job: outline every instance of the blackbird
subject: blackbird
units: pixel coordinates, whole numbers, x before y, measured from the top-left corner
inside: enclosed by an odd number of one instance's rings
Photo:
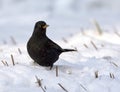
[[[35,25],[33,33],[29,40],[27,44],[27,49],[28,53],[32,59],[40,65],[43,66],[50,67],[51,70],[53,66],[53,65],[58,59],[60,54],[64,52],[75,51],[77,50],[71,49],[63,49],[58,45],[46,36],[46,28],[50,25],[48,25],[43,21],[38,21]]]

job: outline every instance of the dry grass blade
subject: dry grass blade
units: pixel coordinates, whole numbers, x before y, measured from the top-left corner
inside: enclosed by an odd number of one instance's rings
[[[115,63],[113,62],[109,62],[112,64],[117,67],[119,66]]]
[[[1,62],[2,62],[4,66],[9,66],[7,62],[2,60]]]
[[[36,76],[34,77],[36,78],[39,88],[40,86],[43,92],[46,92],[42,86],[41,80]]]
[[[99,35],[103,35],[101,34],[103,33],[101,28],[99,24],[95,19],[93,22],[96,28]]]
[[[41,83],[41,81],[36,75],[35,77],[39,86],[43,85]]]
[[[20,48],[18,48],[18,51],[21,55],[22,53],[22,52]]]
[[[9,66],[7,62],[5,61],[6,66]]]
[[[68,41],[64,38],[61,39],[66,43],[68,43]]]
[[[5,67],[6,65],[6,64],[2,59],[1,63],[2,62]]]
[[[98,49],[94,42],[92,40],[91,43],[96,50],[98,50]]]
[[[47,89],[45,85],[44,87],[45,91]]]
[[[120,34],[117,32],[114,33],[119,37],[120,37]]]
[[[115,77],[113,73],[110,73],[110,78],[114,79]]]
[[[83,43],[84,47],[88,48],[88,47],[85,43],[84,45]]]
[[[11,58],[13,66],[15,66],[15,64],[14,59],[12,54],[11,53]]]
[[[58,77],[58,66],[56,66],[56,77]]]
[[[87,89],[81,84],[79,85],[87,92]]]
[[[120,35],[117,30],[118,29],[114,28],[114,31],[117,36],[120,37]]]
[[[13,36],[10,37],[13,44],[16,45],[17,43]]]
[[[65,92],[69,92],[59,83],[58,84]]]
[[[98,78],[98,71],[95,71],[95,78]]]

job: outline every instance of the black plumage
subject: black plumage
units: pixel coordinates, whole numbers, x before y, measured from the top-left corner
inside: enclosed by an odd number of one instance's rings
[[[54,63],[58,60],[60,54],[63,52],[75,51],[77,50],[71,49],[63,49],[58,45],[47,37],[46,34],[46,28],[49,26],[43,21],[38,21],[35,25],[33,33],[29,40],[27,44],[27,49],[29,54],[32,59],[40,65],[43,66],[50,66],[52,68]]]

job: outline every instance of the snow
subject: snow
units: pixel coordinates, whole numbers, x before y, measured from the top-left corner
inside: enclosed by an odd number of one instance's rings
[[[42,0],[36,1],[38,0],[1,0],[0,3],[0,61],[1,59],[0,66],[0,92],[27,92],[25,91],[34,92],[43,92],[42,88],[47,92],[65,92],[66,89],[69,92],[119,92],[120,88],[120,57],[119,59],[120,53],[120,30],[119,32],[120,19],[119,15],[120,15],[119,7],[120,1],[118,0],[58,0],[50,0],[52,1],[46,0],[42,1]],[[33,61],[29,56],[26,49],[26,44],[28,40],[32,33],[34,26],[35,22],[39,20],[44,20],[51,26],[47,30],[47,35],[62,47],[65,48],[75,48],[79,51],[75,52],[63,53],[55,64],[52,70],[49,70],[49,68],[40,66],[37,64],[33,63]],[[102,35],[98,34],[98,32],[95,28],[95,25],[90,22],[94,19],[97,20],[102,30]],[[15,66],[13,64],[11,58],[12,54],[14,58]],[[36,77],[42,82],[40,87],[38,83]],[[56,67],[58,67],[58,76],[56,76]],[[3,64],[3,62],[7,62],[8,66]],[[20,49],[22,53],[18,52],[18,48]],[[60,83],[65,89],[65,90],[59,85]]]

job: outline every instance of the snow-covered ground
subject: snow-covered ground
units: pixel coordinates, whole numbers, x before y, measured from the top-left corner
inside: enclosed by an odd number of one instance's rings
[[[70,48],[77,48],[79,52],[66,53],[62,54],[59,59],[55,64],[54,68],[51,70],[48,69],[35,64],[33,62],[30,58],[27,53],[25,44],[13,45],[2,45],[0,48],[0,59],[7,62],[9,66],[5,66],[1,61],[0,68],[0,88],[1,92],[27,92],[25,91],[34,92],[42,92],[41,88],[40,88],[36,82],[36,76],[40,79],[42,79],[41,83],[46,92],[64,92],[64,90],[57,84],[59,83],[69,92],[97,92],[95,91],[102,92],[118,92],[120,89],[120,57],[119,59],[120,51],[120,37],[113,33],[103,32],[104,33],[100,36],[90,31],[88,34],[88,30],[85,30],[85,33],[77,33],[79,34],[73,36],[66,39],[67,43],[61,40],[59,43],[62,46]],[[11,54],[13,55],[15,63],[15,66],[12,65]],[[58,66],[58,77],[56,77],[56,66]],[[95,72],[97,73],[98,71],[98,78],[95,77]],[[91,41],[95,44],[97,48],[96,48],[92,45]],[[19,53],[18,48],[20,48],[22,53],[22,54]],[[84,47],[85,44],[88,48]]]
[[[119,92],[120,88],[120,30],[119,32],[120,26],[120,13],[119,9],[120,5],[120,1],[118,0],[57,0],[18,0],[0,0],[0,62],[1,60],[0,67],[0,92],[27,92],[25,91],[34,92],[94,92]],[[43,67],[33,63],[33,60],[29,56],[26,50],[26,43],[31,35],[34,27],[35,22],[39,20],[44,20],[51,26],[47,30],[47,35],[53,40],[58,43],[61,47],[66,48],[76,48],[79,52],[75,52],[63,53],[60,58],[55,64],[52,70],[49,70],[49,68]],[[98,32],[95,28],[95,23],[93,23],[93,19],[97,20],[100,25],[102,32],[101,36]],[[15,66],[13,66],[11,55],[13,55]],[[58,67],[58,76],[56,76],[56,67]],[[41,81],[41,86],[38,84],[37,79]],[[21,50],[21,53],[18,51]]]

